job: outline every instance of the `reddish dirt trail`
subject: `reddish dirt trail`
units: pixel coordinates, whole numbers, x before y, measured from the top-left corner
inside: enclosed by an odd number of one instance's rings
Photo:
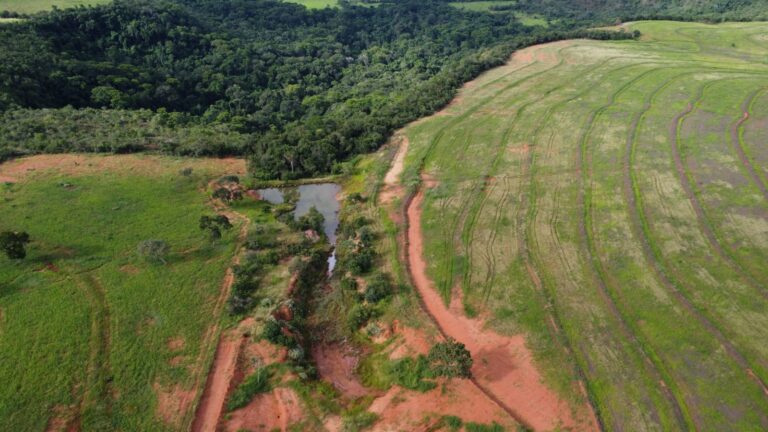
[[[239,331],[235,329],[220,338],[212,366],[208,374],[203,394],[197,406],[191,430],[195,432],[204,432],[215,431],[219,422],[229,388],[237,367],[237,361],[243,341]],[[218,315],[223,308],[235,279],[232,268],[240,263],[240,250],[247,236],[250,220],[241,214],[225,208],[221,208],[214,202],[213,207],[231,219],[240,220],[242,224],[237,240],[238,246],[234,253],[231,265],[227,270],[221,285],[221,289],[214,310]],[[208,346],[213,343],[214,339],[219,333],[219,324],[215,324],[211,330],[206,335],[202,346]],[[207,350],[201,349],[201,355]],[[198,364],[202,363],[200,358]]]
[[[225,400],[236,370],[237,360],[243,340],[243,337],[222,337],[218,346],[213,366],[207,380],[205,392],[199,404],[196,418],[192,426],[192,432],[215,432],[224,407]]]
[[[425,309],[445,335],[465,344],[472,354],[475,361],[473,368],[474,381],[480,389],[521,422],[537,430],[553,430],[559,427],[574,430],[596,430],[597,426],[590,421],[586,424],[578,422],[573,418],[569,405],[543,384],[542,377],[536,368],[523,336],[503,336],[485,329],[481,321],[464,316],[457,301],[446,307],[426,273],[421,232],[421,207],[423,200],[423,192],[419,191],[407,206],[407,257],[409,269],[417,290],[422,298]]]
[[[403,135],[401,137],[399,146],[389,170],[385,176],[383,186],[379,196],[379,202],[382,204],[387,204],[402,196],[402,185],[400,185],[399,178],[403,171],[405,156],[407,153],[409,142],[407,137]]]

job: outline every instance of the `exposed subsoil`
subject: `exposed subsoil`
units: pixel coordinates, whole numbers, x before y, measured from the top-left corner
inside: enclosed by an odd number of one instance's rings
[[[345,345],[337,343],[330,344],[323,343],[312,345],[312,356],[320,376],[332,384],[339,392],[348,397],[354,399],[367,395],[369,392],[361,383],[357,377],[355,371],[358,365],[358,353],[353,352],[351,348]]]
[[[381,204],[387,204],[402,196],[403,186],[399,183],[399,178],[403,171],[405,156],[407,153],[409,142],[407,137],[402,134],[399,138],[400,143],[399,144],[398,149],[392,162],[390,170],[386,173],[382,189],[380,193],[379,198]]]
[[[207,381],[205,391],[199,403],[196,417],[192,427],[192,432],[213,432],[217,430],[218,423],[224,408],[224,404],[233,378],[235,374],[238,356],[244,339],[235,335],[227,334],[220,339],[212,368]]]
[[[524,336],[503,336],[484,328],[484,322],[464,316],[455,300],[449,309],[445,305],[426,274],[426,264],[423,258],[423,247],[421,233],[421,207],[423,200],[423,192],[419,191],[407,206],[407,247],[409,268],[413,281],[427,311],[444,334],[464,344],[472,353],[474,364],[472,371],[476,385],[506,411],[525,424],[537,430],[552,430],[558,427],[574,429],[595,429],[594,425],[578,423],[571,414],[570,406],[543,384],[543,379],[533,362],[532,354],[526,346]]]

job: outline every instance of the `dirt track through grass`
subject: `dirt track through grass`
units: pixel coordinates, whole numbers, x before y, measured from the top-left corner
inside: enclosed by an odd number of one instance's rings
[[[762,100],[768,68],[758,60],[768,54],[768,45],[750,36],[768,31],[766,24],[746,23],[712,26],[692,23],[642,22],[629,25],[644,32],[643,42],[572,41],[538,48],[527,67],[514,62],[469,84],[445,112],[405,128],[409,143],[404,180],[415,184],[422,173],[427,180],[421,217],[427,273],[446,302],[460,290],[463,313],[484,319],[492,329],[508,334],[524,334],[548,383],[577,407],[587,395],[606,430],[749,430],[768,427],[767,373],[768,349],[759,341],[768,339],[768,307],[764,287],[768,274],[763,262],[768,253],[768,204],[764,191],[765,156],[758,143],[765,114],[756,100]]]

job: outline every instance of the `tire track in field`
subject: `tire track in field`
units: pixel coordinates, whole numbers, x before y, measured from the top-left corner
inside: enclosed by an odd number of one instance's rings
[[[747,374],[762,390],[768,399],[768,387],[761,377],[757,376],[753,371],[747,360],[723,334],[710,318],[697,308],[683,291],[677,282],[670,277],[663,263],[663,258],[657,248],[651,248],[655,255],[654,268],[659,278],[683,307],[691,313],[703,327],[715,337],[734,362],[744,369]],[[685,170],[679,150],[680,128],[687,116],[691,114],[701,100],[707,87],[714,83],[711,82],[700,87],[698,93],[683,112],[677,114],[669,127],[669,136],[672,149],[675,168],[684,191],[693,207],[699,222],[699,226],[713,249],[719,254],[724,254],[723,250],[716,238],[698,201]],[[650,243],[650,232],[646,233]]]
[[[694,210],[699,227],[710,245],[710,249],[723,261],[728,265],[745,284],[750,286],[762,296],[768,300],[768,290],[743,266],[726,245],[724,246],[712,222],[707,215],[701,202],[693,173],[687,167],[680,150],[681,134],[680,130],[688,115],[697,109],[699,103],[703,98],[706,89],[715,84],[726,79],[713,81],[702,87],[701,96],[697,102],[693,104],[690,111],[680,118],[676,124],[674,134],[671,138],[671,144],[675,169],[687,198]],[[752,93],[744,102],[741,110],[745,115],[731,127],[731,143],[745,169],[752,175],[755,183],[768,201],[768,193],[742,149],[739,127],[748,117],[747,108],[759,90]]]
[[[664,68],[654,68],[640,74],[627,82],[610,95],[608,102],[590,115],[579,144],[579,154],[577,158],[577,167],[581,174],[581,187],[578,194],[579,205],[582,209],[582,220],[579,226],[579,231],[586,254],[586,258],[592,271],[599,292],[613,314],[621,322],[622,331],[637,348],[641,354],[645,363],[658,379],[661,384],[661,390],[665,395],[670,403],[678,423],[689,427],[694,423],[689,414],[689,410],[681,396],[677,395],[675,385],[670,390],[670,384],[674,382],[665,364],[652,348],[650,344],[626,317],[624,313],[618,305],[620,295],[609,287],[603,262],[599,257],[594,238],[592,208],[592,178],[591,159],[589,155],[589,141],[597,119],[609,108],[615,104],[617,98],[633,85],[648,75],[657,72]]]
[[[410,224],[408,210],[413,204],[414,199],[419,196],[422,182],[420,176],[428,159],[439,141],[441,140],[447,129],[469,117],[473,113],[493,99],[498,97],[508,90],[534,77],[547,72],[551,67],[525,77],[510,84],[501,91],[490,97],[484,99],[442,127],[432,139],[426,150],[415,166],[415,171],[411,173],[412,179],[416,181],[417,185],[414,191],[411,191],[405,199],[401,210],[403,214],[402,218],[405,222],[404,245],[408,278],[414,283],[409,254],[409,238],[408,231]],[[471,378],[476,387],[519,423],[523,425],[528,425],[516,411],[502,402],[491,390],[480,384],[477,379]],[[436,318],[426,305],[423,296],[418,296],[422,308],[437,325],[438,330],[445,336],[447,336]],[[556,52],[560,53],[570,47],[564,47]],[[524,69],[529,66],[517,69],[517,71]]]
[[[629,218],[633,223],[633,230],[637,230],[642,233],[637,238],[641,240],[643,252],[646,260],[652,268],[657,279],[680,305],[698,321],[718,342],[724,348],[731,359],[746,371],[747,375],[761,387],[768,397],[768,392],[759,377],[756,376],[748,366],[744,358],[712,323],[709,319],[702,315],[667,274],[667,269],[663,266],[661,253],[653,243],[647,220],[647,215],[632,167],[634,165],[635,143],[629,143],[631,150],[628,155],[629,159],[628,164],[633,198],[628,204],[634,203],[635,213]],[[670,130],[676,131],[678,124],[682,118],[693,110],[693,104],[689,103],[688,108],[674,117]],[[700,88],[700,91],[695,100],[700,99],[705,85]],[[639,118],[637,123],[632,126],[639,126]],[[634,140],[634,136],[628,139]]]
[[[442,127],[438,131],[432,139],[425,152],[416,165],[414,170],[415,176],[412,180],[419,182],[421,181],[420,175],[423,171],[427,161],[447,131],[468,118],[491,101],[498,98],[510,90],[561,65],[563,61],[562,52],[574,46],[570,45],[558,49],[556,53],[561,59],[558,64],[537,72],[531,74],[510,83],[491,96],[481,100],[461,114],[453,118]],[[453,283],[454,260],[450,259],[447,262],[448,270],[442,273],[448,275],[446,280],[441,283],[437,283],[443,299],[449,299]],[[506,77],[506,75],[497,79],[478,88],[479,90],[487,87]],[[533,66],[539,62],[534,61],[529,64],[514,71],[519,71]],[[458,222],[454,221],[453,226],[453,232],[455,233]],[[450,245],[450,250],[454,250],[454,245]],[[414,177],[414,172],[410,175]]]
[[[471,206],[465,203],[465,207],[471,208],[470,213],[469,224],[464,224],[462,235],[463,248],[467,251],[468,261],[465,271],[463,281],[464,286],[469,286],[471,282],[472,268],[472,244],[474,240],[474,234],[477,217],[482,211],[488,199],[489,195],[485,189],[489,180],[497,174],[499,165],[514,127],[517,125],[519,119],[532,104],[540,103],[551,94],[563,88],[569,83],[567,81],[547,90],[541,97],[527,102],[516,111],[514,118],[505,129],[497,147],[490,168],[482,176],[484,184],[479,193],[468,196],[467,201],[472,201]],[[493,263],[492,268],[487,275],[481,294],[485,301],[490,297],[492,286],[495,276],[495,254],[488,253]],[[491,250],[495,241],[498,230],[499,220],[504,206],[497,208],[492,225],[493,229],[489,244],[485,248],[486,252]],[[592,73],[611,61],[622,57],[610,57],[583,72],[585,74]],[[524,157],[521,169],[521,179],[527,178],[525,173],[528,168]],[[506,201],[509,189],[505,188],[502,200]],[[523,202],[523,192],[522,187],[519,196],[519,202]],[[516,220],[518,219],[522,206],[518,206]],[[561,66],[564,60],[562,57],[557,67]],[[529,148],[529,154],[533,150]]]
[[[592,91],[590,88],[558,103],[550,107],[544,118],[539,124],[533,135],[533,143],[528,162],[529,168],[528,196],[527,213],[522,233],[518,237],[521,243],[520,249],[523,253],[523,259],[532,283],[542,294],[546,300],[554,331],[560,339],[568,352],[575,352],[572,343],[563,329],[561,316],[556,305],[555,294],[550,284],[541,281],[548,281],[549,277],[541,278],[544,267],[535,253],[539,248],[533,224],[538,212],[535,198],[536,154],[540,134],[551,120],[553,114],[562,107]],[[662,382],[662,374],[657,365],[649,359],[641,344],[637,339],[611,298],[605,295],[601,295],[607,306],[609,311],[621,326],[625,338],[633,344],[641,355],[649,372],[657,381]],[[589,368],[589,357],[582,354],[582,360],[587,365],[582,365],[577,356],[574,367],[577,375],[584,384],[585,392],[599,417],[595,392],[585,373]],[[680,424],[685,424],[677,399],[666,387],[662,386],[662,393],[670,405]],[[556,229],[557,212],[553,211],[551,219],[548,224],[554,239],[559,242],[559,235]],[[562,248],[558,246],[558,256],[564,267],[572,271],[563,254]],[[607,72],[612,74],[622,70],[639,66],[645,64],[630,64]],[[552,146],[554,134],[549,134],[548,147]],[[600,424],[604,427],[602,419]]]
[[[751,110],[754,102],[759,94],[765,91],[765,87],[755,91],[748,95],[741,105],[742,117],[732,125],[730,132],[730,140],[735,152],[736,152],[742,165],[748,172],[754,183],[759,189],[763,195],[764,199],[768,202],[768,188],[762,178],[758,173],[750,159],[747,155],[744,148],[743,135],[743,125],[749,119]]]
[[[641,222],[639,214],[641,203],[633,166],[637,139],[641,125],[647,114],[654,105],[656,97],[680,78],[694,74],[699,71],[689,71],[671,77],[648,94],[643,106],[640,111],[636,113],[628,130],[629,131],[625,144],[623,162],[623,191],[629,214],[629,218],[633,234],[639,241],[645,253],[650,241],[645,237],[641,229]],[[684,415],[686,405],[682,402],[679,406],[680,411],[676,412],[679,420],[683,420],[682,424],[695,424],[697,429],[702,426],[693,421],[693,417],[690,413]],[[680,394],[679,385],[669,374],[668,386],[663,386],[665,392],[676,394],[680,401],[685,400]],[[646,252],[646,261],[650,261]],[[655,183],[658,188],[658,179]],[[653,356],[658,357],[654,352]]]
[[[111,341],[110,322],[110,311],[104,287],[91,273],[85,273],[80,278],[81,284],[85,289],[91,305],[91,324],[90,351],[87,366],[86,380],[83,397],[80,402],[78,423],[84,419],[92,427],[105,427],[104,422],[111,420],[113,398],[112,387],[112,374],[110,362]]]

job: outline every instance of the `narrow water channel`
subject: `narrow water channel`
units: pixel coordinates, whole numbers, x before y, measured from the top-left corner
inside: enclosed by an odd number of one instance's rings
[[[294,218],[298,218],[306,214],[313,205],[324,217],[324,223],[323,230],[330,244],[334,246],[334,250],[328,260],[328,271],[330,275],[333,271],[336,264],[336,254],[335,249],[337,238],[336,232],[339,225],[339,214],[340,204],[337,197],[341,189],[340,185],[333,183],[314,184],[302,185],[297,188],[299,196],[294,213]],[[284,202],[284,194],[282,188],[268,188],[257,190],[264,200],[274,204],[280,204]]]

